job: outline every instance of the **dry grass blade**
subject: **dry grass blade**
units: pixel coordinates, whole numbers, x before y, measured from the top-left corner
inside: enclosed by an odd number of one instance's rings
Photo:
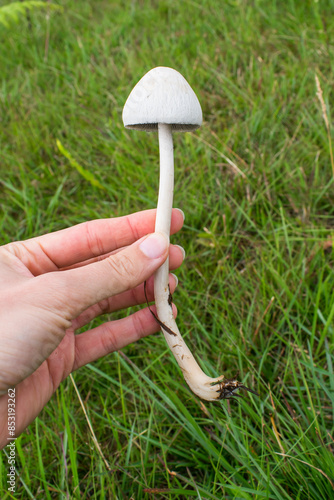
[[[323,91],[322,91],[319,79],[317,75],[315,75],[315,80],[317,89],[317,93],[316,94],[319,100],[321,106],[322,114],[326,127],[327,131],[328,141],[329,145],[331,162],[333,178],[334,178],[334,163],[332,146],[331,135],[330,125],[327,114],[326,106],[323,97]]]
[[[280,449],[281,449],[283,455],[285,455],[285,451],[284,449],[281,441],[279,432],[278,432],[276,424],[274,420],[274,418],[271,414],[270,418],[272,425],[273,431]]]
[[[264,320],[264,319],[272,305],[275,299],[274,295],[270,300],[261,318],[253,335],[253,341],[255,341],[261,326]]]
[[[201,137],[195,134],[191,133],[190,135],[198,140],[207,146],[214,151],[230,165],[235,172],[243,178],[247,179],[247,175],[229,158],[223,153],[217,149],[217,148]]]
[[[82,408],[84,414],[90,430],[92,437],[94,443],[98,452],[102,459],[108,471],[112,470],[109,464],[104,456],[100,446],[98,442],[94,431],[83,402],[73,377],[70,373],[70,378],[75,390]]]
[[[319,472],[330,482],[331,486],[333,489],[334,491],[334,485],[333,481],[329,478],[327,474],[323,472],[320,468],[318,468],[311,464],[305,461],[299,459],[290,455],[283,453],[276,452],[276,454],[280,455],[284,457],[291,458],[312,468],[318,471]]]

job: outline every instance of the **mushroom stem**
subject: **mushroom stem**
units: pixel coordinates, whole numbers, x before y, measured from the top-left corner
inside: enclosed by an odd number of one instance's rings
[[[169,287],[169,263],[167,259],[164,263],[155,273],[154,282],[155,303],[159,320],[173,333],[170,333],[162,327],[161,329],[169,346],[181,369],[185,379],[191,390],[199,397],[205,400],[214,401],[221,398],[224,391],[224,397],[226,392],[233,394],[233,390],[239,388],[234,384],[231,388],[227,389],[222,381],[225,377],[212,378],[207,376],[201,369],[181,336],[173,315]],[[173,199],[174,179],[174,170],[173,147],[172,129],[171,125],[163,124],[158,123],[160,155],[160,178],[155,231],[164,233],[169,240]],[[231,380],[226,382],[231,385]],[[238,383],[239,387],[243,384]]]
[[[124,106],[123,113],[124,126],[131,129],[151,131],[158,129],[160,150],[160,182],[155,231],[164,233],[169,240],[173,197],[174,181],[173,148],[172,129],[178,131],[196,130],[202,123],[202,111],[196,95],[182,75],[173,69],[164,67],[156,67],[145,74],[131,92]],[[181,336],[173,316],[170,290],[169,289],[169,264],[168,259],[155,274],[155,300],[157,311],[157,315],[151,311],[160,326],[168,344],[178,363],[190,388],[196,395],[205,400],[212,401],[239,396],[235,392],[239,389],[244,389],[257,394],[235,379],[231,380],[226,379],[222,376],[215,378],[208,377],[200,368]]]

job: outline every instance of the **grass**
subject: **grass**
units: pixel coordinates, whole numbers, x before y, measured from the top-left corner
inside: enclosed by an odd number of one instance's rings
[[[235,376],[261,393],[259,399],[248,394],[238,403],[203,404],[189,392],[161,334],[155,335],[72,374],[107,465],[96,447],[73,383],[67,378],[34,424],[17,441],[20,477],[15,498],[160,499],[225,499],[326,500],[334,496],[333,416],[334,384],[333,361],[334,332],[333,169],[331,157],[331,101],[333,96],[334,0],[269,2],[263,0],[191,1],[86,1],[58,0],[62,12],[32,12],[7,28],[0,26],[0,146],[1,152],[0,211],[0,237],[2,243],[52,231],[93,218],[116,216],[152,207],[157,203],[157,136],[123,129],[121,110],[131,88],[145,72],[158,64],[177,68],[193,86],[202,104],[205,121],[199,132],[175,135],[176,165],[175,204],[186,212],[186,225],[176,241],[186,248],[187,258],[178,273],[180,284],[174,298],[179,310],[178,324],[207,373]],[[7,464],[5,454],[0,455],[0,488],[2,498],[9,498],[6,485]],[[319,100],[318,77],[324,103]]]

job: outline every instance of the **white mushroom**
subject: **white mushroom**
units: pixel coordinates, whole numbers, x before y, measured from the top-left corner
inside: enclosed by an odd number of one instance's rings
[[[137,84],[129,95],[123,110],[123,121],[126,128],[149,131],[158,129],[160,153],[160,179],[155,231],[163,233],[169,238],[173,198],[174,180],[174,168],[172,131],[183,131],[194,130],[202,124],[202,110],[196,95],[182,75],[173,69],[164,67],[157,67],[148,72]],[[214,377],[209,377],[202,371],[183,339],[180,333],[172,313],[171,296],[169,289],[169,264],[168,260],[156,271],[154,279],[154,290],[157,313],[157,319],[167,342],[181,369],[189,387],[199,398],[210,401],[236,396],[235,391],[240,388],[248,389],[236,380],[224,380],[224,376]]]

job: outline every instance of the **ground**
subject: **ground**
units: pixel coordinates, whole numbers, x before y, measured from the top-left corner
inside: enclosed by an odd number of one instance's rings
[[[334,338],[333,205],[334,166],[331,142],[331,101],[333,90],[334,0],[269,2],[263,0],[191,1],[57,1],[63,10],[46,11],[37,7],[0,27],[0,175],[0,237],[2,243],[34,236],[94,218],[117,216],[156,206],[158,184],[158,147],[156,134],[124,130],[121,117],[123,104],[135,83],[153,66],[171,66],[182,73],[194,89],[203,107],[204,123],[199,131],[175,136],[176,185],[174,206],[182,208],[187,216],[183,232],[172,240],[185,248],[187,257],[178,274],[179,286],[173,298],[178,308],[178,326],[208,375],[236,376],[260,395],[247,394],[238,402],[203,403],[190,393],[160,333],[79,370],[63,383],[41,415],[17,441],[19,478],[15,498],[160,499],[233,499],[316,500],[334,498],[333,414],[334,384],[333,361]],[[7,458],[0,454],[0,497],[9,499],[6,482]],[[79,391],[104,458],[98,453],[73,383]]]

